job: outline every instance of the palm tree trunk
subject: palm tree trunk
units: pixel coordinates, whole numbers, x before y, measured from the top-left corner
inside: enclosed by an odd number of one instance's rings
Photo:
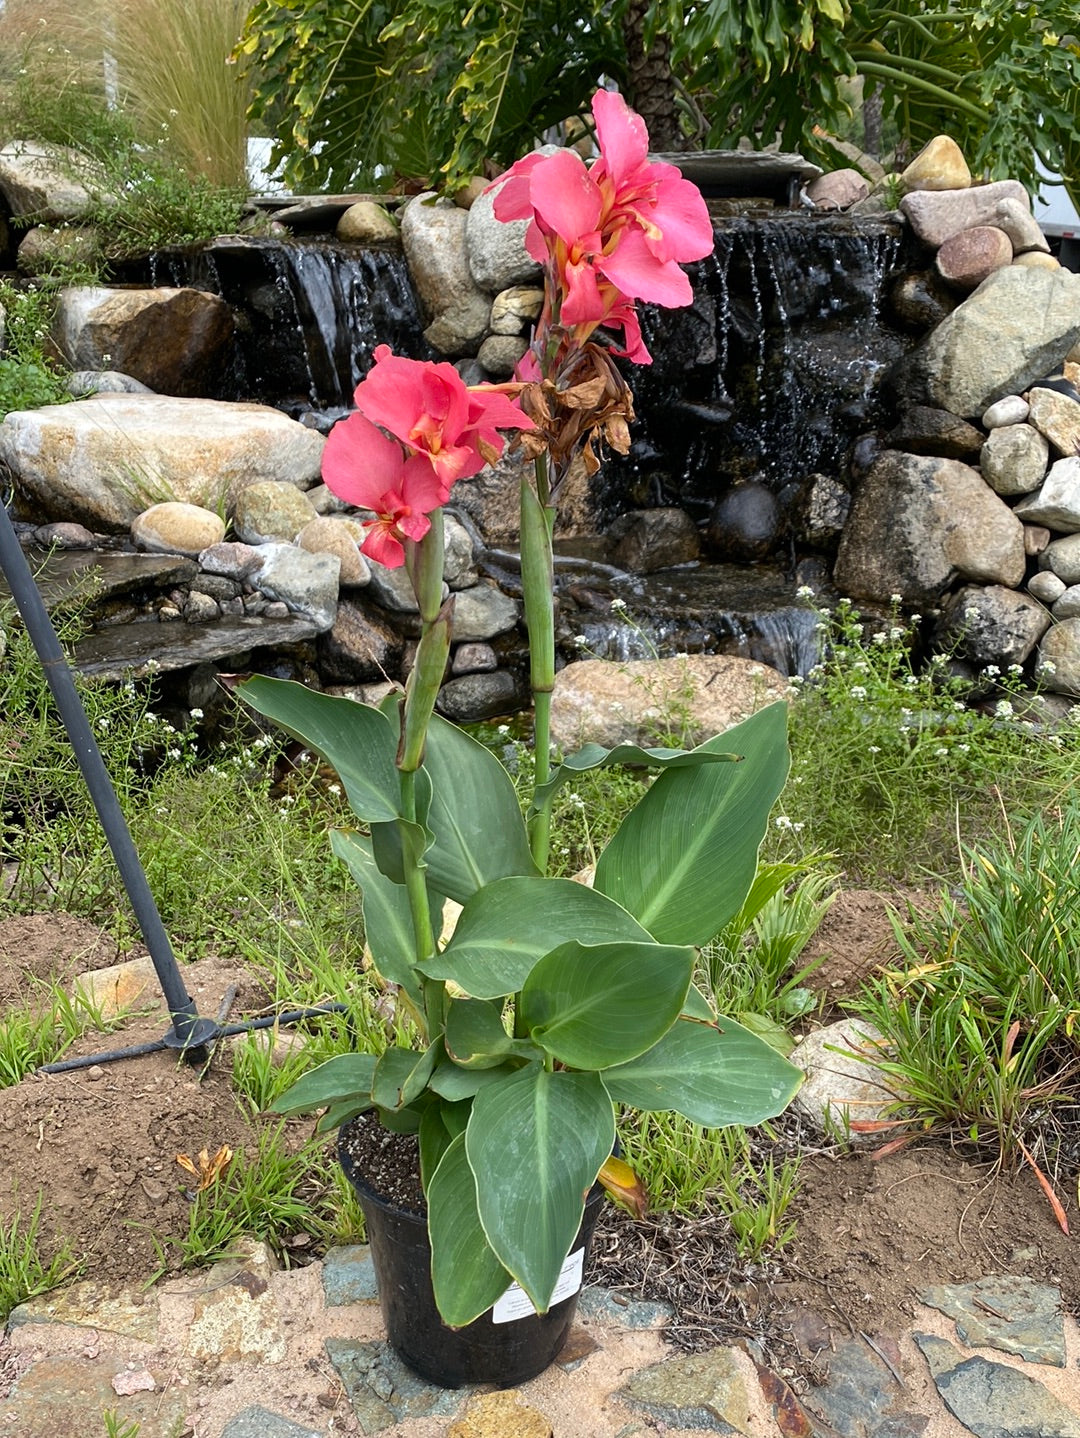
[[[670,64],[671,41],[669,36],[659,32],[647,48],[645,42],[645,28],[651,0],[629,0],[623,19],[623,32],[627,55],[628,101],[646,122],[650,138],[650,147],[655,151],[680,151],[688,146],[682,130],[676,105],[676,88]]]

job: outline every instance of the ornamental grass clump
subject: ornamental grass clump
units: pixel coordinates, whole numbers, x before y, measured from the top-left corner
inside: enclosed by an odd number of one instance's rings
[[[695,979],[699,952],[740,910],[753,880],[770,810],[787,774],[786,707],[777,703],[696,749],[588,746],[551,767],[548,716],[554,677],[552,538],[555,495],[575,458],[596,469],[601,446],[626,449],[633,406],[612,354],[647,364],[635,303],[687,304],[692,293],[679,264],[710,252],[712,228],[701,196],[673,167],[648,162],[646,128],[617,95],[601,92],[592,103],[602,158],[589,170],[574,152],[530,156],[511,168],[494,200],[499,219],[530,219],[526,246],[544,267],[545,304],[529,351],[512,383],[467,387],[452,366],[401,360],[382,347],[355,395],[357,410],[330,433],[323,474],[332,491],[374,512],[361,548],[377,563],[407,569],[419,607],[422,636],[405,690],[372,707],[256,676],[239,690],[250,705],[303,739],[336,769],[357,822],[333,831],[331,843],[362,889],[366,938],[375,966],[411,1018],[416,1043],[394,1042],[381,1053],[340,1054],[305,1075],[273,1107],[279,1112],[324,1110],[319,1127],[332,1128],[372,1109],[391,1130],[417,1133],[437,1305],[445,1323],[461,1327],[487,1311],[515,1279],[539,1313],[547,1311],[596,1177],[632,1203],[643,1203],[641,1187],[613,1153],[616,1105],[674,1113],[706,1127],[759,1122],[784,1108],[802,1077],[764,1041],[729,1018],[718,1018]],[[522,573],[534,703],[533,775],[526,819],[510,775],[492,752],[433,712],[453,634],[454,596],[443,601],[443,509],[453,490],[503,453],[507,433],[528,458],[521,484]],[[588,772],[624,763],[659,771],[597,857],[594,888],[547,875],[551,809],[557,792]],[[444,901],[464,906],[450,935],[443,938]]]

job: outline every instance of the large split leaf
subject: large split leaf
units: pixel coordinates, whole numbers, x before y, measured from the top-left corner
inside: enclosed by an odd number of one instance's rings
[[[654,1047],[628,1063],[605,1070],[602,1077],[612,1101],[648,1111],[673,1110],[704,1126],[717,1127],[735,1123],[752,1126],[781,1112],[804,1080],[802,1072],[783,1058],[767,1043],[725,1016],[712,1025],[681,1017]]]
[[[758,850],[767,828],[769,812],[786,779],[789,761],[786,739],[786,704],[777,702],[702,746],[709,751],[741,754],[742,762],[672,769],[662,773],[613,836],[597,863],[595,887],[625,907],[662,943],[704,945],[737,913],[755,876]]]
[[[564,1065],[581,1069],[602,1069],[631,1060],[653,1046],[677,1018],[686,999],[695,960],[693,948],[641,943],[586,945],[573,941],[561,945],[538,961],[521,989],[519,1020],[534,1041]]]
[[[469,1165],[475,1175],[480,1222],[496,1256],[526,1292],[539,1313],[547,1311],[562,1266],[580,1226],[586,1195],[614,1143],[613,1107],[598,1074],[553,1071],[530,1065],[502,1083],[485,1089],[476,1096],[465,1138]]]
[[[535,877],[506,877],[486,885],[463,907],[452,938],[442,953],[423,963],[422,970],[428,977],[453,980],[475,998],[495,998],[518,991],[537,960],[559,944],[574,939],[586,944],[621,940],[648,943],[651,935],[628,913],[609,898],[571,880]]]
[[[243,682],[238,689],[241,698],[265,717],[270,718],[325,758],[339,774],[353,812],[365,822],[384,822],[398,818],[400,806],[400,783],[396,766],[397,732],[383,713],[370,706],[315,692],[296,682],[277,680],[257,675]]]

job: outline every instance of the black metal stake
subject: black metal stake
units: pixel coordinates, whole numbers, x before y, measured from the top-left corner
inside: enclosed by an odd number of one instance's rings
[[[166,1047],[181,1050],[188,1062],[205,1063],[207,1045],[219,1036],[219,1025],[199,1015],[184,985],[178,965],[109,776],[80,699],[70,669],[6,509],[0,503],[0,565],[38,657],[115,860],[167,1004],[173,1027],[161,1042]]]

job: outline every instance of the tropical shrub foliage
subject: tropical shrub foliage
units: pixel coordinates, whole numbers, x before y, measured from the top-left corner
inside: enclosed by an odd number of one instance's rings
[[[644,42],[659,33],[670,38],[671,73],[659,76],[679,102],[687,135],[698,144],[725,147],[748,135],[836,163],[831,137],[851,124],[854,79],[875,94],[908,155],[935,133],[948,132],[960,143],[976,173],[1035,181],[1035,158],[1070,178],[1080,145],[1075,96],[1076,23],[1070,1],[980,0],[970,8],[947,0],[667,0],[654,0],[644,13]],[[550,126],[582,111],[589,92],[603,76],[627,83],[628,26],[641,23],[642,7],[623,0],[604,6],[597,0],[517,0],[512,5],[480,0],[462,15],[442,0],[258,0],[249,18],[242,50],[262,68],[255,89],[254,115],[278,124],[280,154],[291,182],[344,188],[388,171],[394,176],[455,179],[477,169],[482,159],[507,161]]]

